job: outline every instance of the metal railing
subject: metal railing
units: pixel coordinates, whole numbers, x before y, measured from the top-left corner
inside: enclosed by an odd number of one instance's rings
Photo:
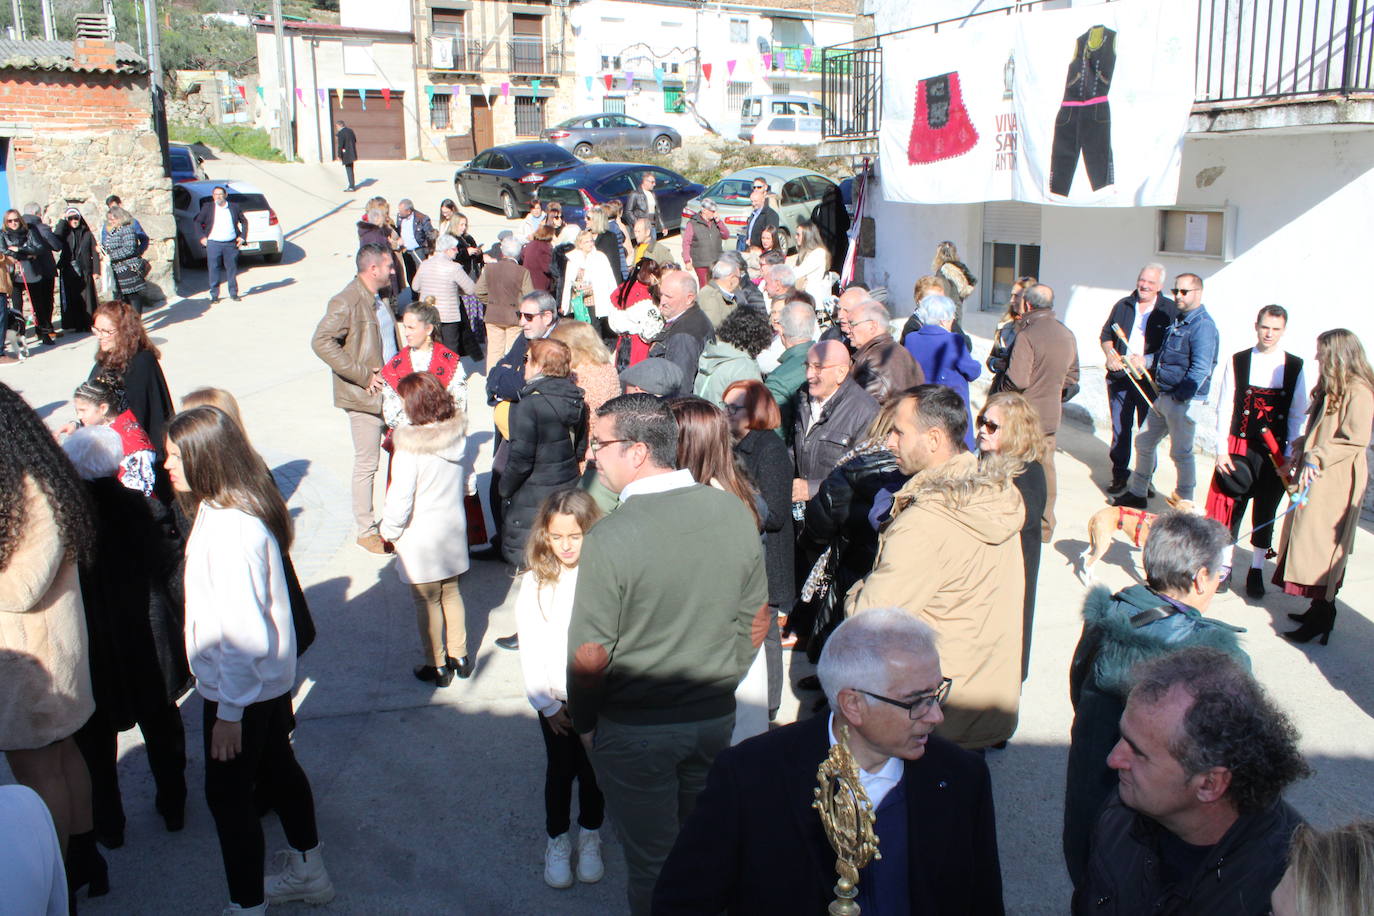
[[[881,46],[835,51],[826,56],[821,73],[821,97],[824,111],[822,132],[825,139],[860,139],[877,135],[882,115],[882,50]]]
[[[553,76],[568,73],[568,62],[561,45],[549,42],[538,36],[518,36],[501,40],[462,34],[454,35],[436,34],[423,51],[421,65],[429,69],[466,73],[498,72],[531,76]]]

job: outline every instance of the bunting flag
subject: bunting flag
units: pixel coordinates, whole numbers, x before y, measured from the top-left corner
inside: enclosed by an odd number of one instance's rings
[[[502,82],[500,85],[500,93],[503,98],[508,97],[510,92],[510,82]]]
[[[659,91],[661,92],[663,88],[665,74],[665,70],[660,66],[655,66],[653,69],[653,76],[658,86]]]
[[[435,91],[435,87],[431,85],[426,85],[424,89],[427,99],[427,104],[432,107]]]
[[[585,76],[585,90],[587,94],[591,94],[593,90],[594,80],[593,76]]]
[[[765,71],[771,70],[773,65],[773,53],[766,53],[761,56],[762,66]]]
[[[627,84],[627,88],[633,89],[634,80],[634,72],[628,70],[624,72]]]
[[[338,102],[340,108],[342,108],[345,95],[345,90],[342,88],[336,88],[335,91]]]
[[[701,64],[701,70],[708,84],[710,83],[713,66],[710,62]]]
[[[813,50],[810,46],[803,49],[804,69],[809,70],[812,64]]]
[[[385,103],[385,107],[389,109],[391,102],[391,89],[386,87],[380,89]]]
[[[367,93],[367,89],[364,88],[359,90],[360,101],[362,110],[366,111],[367,107],[366,103]]]
[[[727,75],[732,77],[737,64],[736,60],[731,59],[726,61],[727,69]]]
[[[242,84],[238,84],[236,88],[241,98],[246,101],[246,86]]]
[[[259,84],[256,88],[260,103],[261,102],[265,102],[265,94],[264,87]]]
[[[542,80],[537,78],[531,80],[531,86],[534,94],[537,95],[539,92],[542,85]]]
[[[303,90],[300,86],[295,88],[295,93],[298,103],[303,104],[304,97]]]
[[[603,79],[607,92],[612,91],[614,76],[608,73],[603,75]]]
[[[325,89],[321,88],[317,88],[316,92],[318,105],[322,107],[327,106],[327,94]]]

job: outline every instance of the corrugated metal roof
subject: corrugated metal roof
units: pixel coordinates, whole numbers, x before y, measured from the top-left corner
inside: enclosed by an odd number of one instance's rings
[[[0,69],[35,69],[55,71],[74,71],[107,70],[112,68],[79,66],[75,60],[74,41],[12,40],[0,37]],[[132,47],[125,43],[115,43],[116,64],[113,70],[126,73],[142,73],[148,70],[146,62]]]

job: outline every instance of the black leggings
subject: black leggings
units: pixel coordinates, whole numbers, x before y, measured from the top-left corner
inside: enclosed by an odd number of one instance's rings
[[[178,821],[183,811],[187,792],[185,776],[186,756],[185,735],[179,708],[172,702],[137,712],[137,722],[143,736],[149,766],[156,786],[155,804],[159,813]],[[99,707],[74,737],[90,772],[94,821],[97,832],[107,836],[122,833],[126,824],[117,771],[117,729]]]
[[[598,830],[604,821],[604,798],[597,784],[595,774],[579,736],[575,733],[558,734],[553,731],[544,715],[538,714],[546,750],[547,762],[545,785],[546,831],[551,838],[561,835],[570,829],[570,812],[574,779],[578,784],[579,808],[578,823],[583,829]]]
[[[260,798],[277,811],[289,844],[298,851],[309,851],[318,845],[313,795],[308,779],[295,758],[289,737],[295,724],[290,694],[252,704],[242,711],[242,751],[227,763],[211,759],[210,750],[212,730],[217,719],[217,702],[204,700],[203,735],[206,765],[205,788],[207,801],[216,824],[231,901],[246,909],[264,902],[265,841],[256,801]]]

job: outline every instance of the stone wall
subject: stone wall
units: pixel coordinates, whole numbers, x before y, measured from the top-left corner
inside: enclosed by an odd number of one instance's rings
[[[103,223],[107,195],[118,194],[152,240],[145,257],[151,263],[148,294],[157,301],[174,293],[172,270],[175,253],[175,229],[171,211],[171,181],[165,174],[160,150],[151,122],[151,104],[147,76],[109,73],[45,71],[0,71],[0,125],[11,137],[10,175],[12,199],[17,207],[36,201],[44,207],[44,220],[52,225],[66,207],[77,206],[97,233]]]

